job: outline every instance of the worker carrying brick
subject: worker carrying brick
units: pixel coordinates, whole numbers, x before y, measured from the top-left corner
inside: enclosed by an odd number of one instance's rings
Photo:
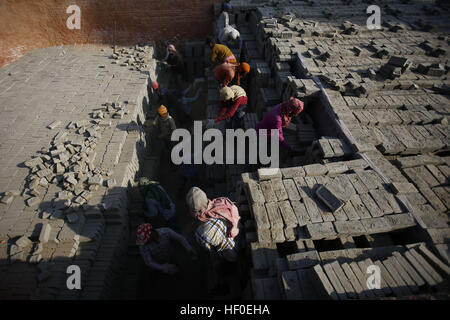
[[[229,63],[224,63],[218,66],[214,70],[214,74],[216,79],[225,87],[229,85],[235,79],[236,85],[241,86],[241,78],[248,74],[250,72],[250,68],[249,64],[245,62],[235,64]]]
[[[217,44],[214,38],[210,37],[208,37],[206,41],[206,44],[210,47],[212,51],[211,56],[211,66],[206,68],[205,71],[206,75],[216,66],[225,62],[233,63],[234,64],[238,63],[238,62],[232,51],[226,46],[221,44]]]
[[[174,246],[174,242],[181,244],[190,255],[194,257],[196,256],[196,252],[186,239],[186,238],[169,228],[162,227],[153,229],[152,225],[148,223],[143,223],[137,228],[136,237],[136,245],[138,245],[140,253],[146,265],[152,269],[168,274],[174,274],[178,272],[178,268],[177,264],[181,265],[183,261],[177,262],[179,255],[175,254]]]
[[[189,191],[186,197],[186,201],[191,214],[200,223],[195,232],[195,237],[198,244],[209,252],[216,254],[229,262],[233,262],[237,260],[237,255],[236,238],[239,233],[239,225],[240,216],[237,208],[232,201],[225,197],[221,197],[211,200],[208,199],[206,193],[198,187],[192,187]]]
[[[147,209],[144,215],[151,222],[156,219],[162,219],[166,225],[174,230],[178,230],[176,222],[176,207],[174,203],[165,190],[160,184],[159,182],[150,180],[145,177],[139,179],[138,188],[141,195],[144,197]]]
[[[242,120],[245,114],[247,106],[247,101],[248,101],[245,90],[241,86],[234,85],[230,87],[224,87],[220,89],[219,104],[219,108],[220,108],[218,117],[214,120],[215,124],[223,120],[227,120],[227,128],[240,128],[242,125]]]
[[[263,119],[255,126],[255,128],[259,134],[260,129],[268,129],[267,134],[270,135],[270,129],[277,129],[279,137],[279,142],[281,146],[291,152],[292,148],[286,141],[284,137],[282,127],[288,127],[293,117],[295,117],[302,112],[304,107],[304,103],[300,100],[296,98],[292,97],[287,101],[283,102],[275,106],[267,112]]]
[[[169,154],[169,160],[170,158],[170,152],[172,148],[172,143],[171,138],[172,132],[176,129],[176,125],[174,120],[168,112],[167,108],[162,104],[157,111],[158,114],[153,122],[153,126],[157,127],[159,129],[159,133],[158,138],[161,139],[165,147]]]

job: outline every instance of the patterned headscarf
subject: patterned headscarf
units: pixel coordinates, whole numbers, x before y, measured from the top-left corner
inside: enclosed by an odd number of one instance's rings
[[[302,112],[304,107],[304,103],[300,100],[296,98],[292,97],[289,100],[282,103],[280,109],[280,114],[282,119],[282,123],[284,127],[287,127],[290,123],[292,117],[296,116],[301,112]]]
[[[149,223],[145,223],[138,226],[140,227],[137,228],[136,237],[136,244],[139,245],[144,245],[149,239],[152,231],[152,227]]]

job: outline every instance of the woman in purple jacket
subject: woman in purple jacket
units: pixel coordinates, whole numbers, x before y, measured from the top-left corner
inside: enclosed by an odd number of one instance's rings
[[[281,146],[289,151],[293,148],[285,141],[283,133],[282,128],[288,126],[292,118],[298,115],[302,111],[304,107],[304,103],[300,100],[296,98],[292,97],[287,101],[283,102],[277,105],[268,111],[262,120],[254,127],[259,134],[259,129],[268,129],[267,134],[270,135],[270,129],[278,129],[279,133],[279,141]]]

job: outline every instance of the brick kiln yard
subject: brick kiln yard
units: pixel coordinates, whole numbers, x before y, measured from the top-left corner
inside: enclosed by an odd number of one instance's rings
[[[175,200],[183,233],[189,234],[189,221],[183,198],[176,195],[178,173],[170,168],[161,154],[149,122],[156,114],[156,104],[148,87],[152,80],[166,81],[157,64],[154,46],[146,44],[116,49],[117,60],[111,47],[69,46],[38,49],[0,70],[0,189],[3,193],[0,206],[0,297],[4,299],[193,298],[240,299],[335,299],[448,298],[449,262],[449,196],[450,134],[448,120],[450,107],[449,52],[449,7],[428,1],[411,1],[407,5],[370,1],[382,8],[382,30],[366,29],[366,4],[361,1],[316,0],[300,1],[232,1],[233,11],[230,23],[236,24],[244,41],[242,51],[232,50],[237,58],[250,64],[253,70],[245,84],[251,110],[245,117],[245,129],[254,127],[270,107],[297,93],[305,102],[305,110],[285,132],[287,142],[295,147],[295,156],[284,159],[276,172],[248,165],[214,165],[201,167],[201,185],[209,197],[228,196],[238,204],[244,226],[239,271],[229,278],[219,279],[205,261],[192,262],[179,282],[166,285],[148,279],[134,240],[135,229],[142,221],[142,200],[136,189],[136,181],[142,175],[159,181]],[[193,107],[193,119],[212,119],[218,112],[218,84],[210,75],[199,100]],[[199,43],[185,43],[184,56],[191,78],[200,76],[209,52]],[[66,286],[68,265],[79,265],[82,271],[82,290],[69,290]],[[367,288],[367,267],[377,265],[381,272],[381,289]],[[341,208],[332,213],[326,204],[332,201],[327,195],[318,197],[325,188],[338,198]],[[207,294],[221,280],[227,284],[229,291],[226,295]],[[146,293],[151,285],[159,295]],[[219,3],[214,8],[216,18],[220,12]],[[185,289],[189,285],[196,285],[194,290]]]

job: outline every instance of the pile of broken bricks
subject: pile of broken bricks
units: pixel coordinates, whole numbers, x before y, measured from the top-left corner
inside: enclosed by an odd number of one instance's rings
[[[113,61],[110,63],[115,64],[120,64],[120,66],[127,67],[131,70],[143,71],[147,70],[152,62],[153,58],[153,46],[146,44],[136,45],[132,47],[117,49],[117,46],[113,46],[113,53],[110,57]]]

